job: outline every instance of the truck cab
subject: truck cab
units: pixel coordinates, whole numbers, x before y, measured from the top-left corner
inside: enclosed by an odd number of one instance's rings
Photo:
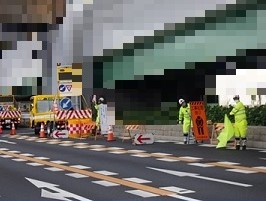
[[[57,111],[60,110],[64,110],[63,106],[61,102],[64,99],[69,99],[71,102],[72,107],[70,108],[65,109],[68,110],[81,110],[85,108],[86,107],[86,103],[82,98],[82,96],[67,96],[47,95],[37,95],[30,98],[31,102],[30,113],[30,127],[35,129],[34,130],[35,134],[39,134],[41,126],[42,123],[44,127],[44,129],[49,136],[51,133],[55,128],[66,129],[67,125],[67,121],[63,120],[59,120],[56,115]]]

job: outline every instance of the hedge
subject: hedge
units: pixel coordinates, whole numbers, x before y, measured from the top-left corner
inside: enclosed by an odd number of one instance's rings
[[[262,105],[260,106],[250,107],[246,107],[246,110],[248,125],[255,126],[266,126],[266,105]],[[211,106],[207,105],[206,107],[206,111],[207,119],[212,121],[213,122],[224,122],[224,115],[227,114],[229,118],[233,123],[234,121],[234,116],[229,115],[229,114],[232,109],[232,107],[216,106]]]

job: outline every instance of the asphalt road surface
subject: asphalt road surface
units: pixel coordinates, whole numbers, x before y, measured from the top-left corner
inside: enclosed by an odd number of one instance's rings
[[[208,144],[197,144],[185,145],[175,142],[157,141],[151,145],[132,145],[130,141],[123,142],[119,139],[108,143],[104,138],[95,139],[49,139],[36,137],[30,129],[19,129],[16,135],[9,135],[7,130],[0,136],[0,200],[8,201],[59,200],[75,201],[79,200],[108,201],[172,201],[176,200],[197,201],[240,201],[266,201],[266,150],[249,149],[245,151],[238,151],[230,149],[218,149]]]

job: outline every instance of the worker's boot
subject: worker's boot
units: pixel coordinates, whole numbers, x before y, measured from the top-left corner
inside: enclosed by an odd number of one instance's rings
[[[188,134],[186,134],[188,133],[184,134],[184,144],[187,144],[188,142]]]
[[[246,150],[247,139],[246,138],[242,138],[242,150]]]
[[[240,150],[240,138],[235,138],[236,142],[236,150]]]

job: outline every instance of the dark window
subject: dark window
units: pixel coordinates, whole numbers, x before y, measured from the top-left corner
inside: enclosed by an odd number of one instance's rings
[[[59,73],[59,80],[72,80],[72,73],[70,72],[66,73]]]

